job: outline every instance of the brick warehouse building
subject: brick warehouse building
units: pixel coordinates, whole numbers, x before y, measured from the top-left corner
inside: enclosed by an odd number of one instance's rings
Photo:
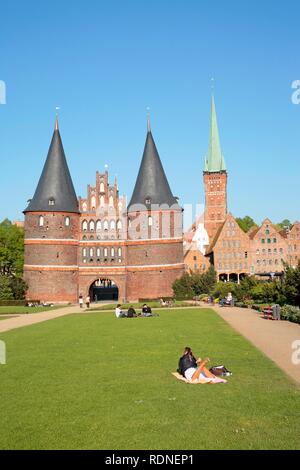
[[[205,161],[203,175],[205,195],[205,207],[203,216],[198,218],[191,228],[184,235],[184,259],[186,271],[205,271],[211,263],[215,268],[219,280],[239,282],[244,275],[254,275],[259,278],[269,278],[275,276],[280,276],[283,272],[285,263],[295,267],[300,259],[300,223],[296,222],[290,227],[283,229],[278,229],[269,219],[265,219],[260,227],[256,227],[245,233],[239,226],[232,214],[228,212],[227,199],[227,180],[228,176],[224,157],[221,150],[214,98],[212,98],[210,136],[208,152]]]
[[[24,278],[28,285],[27,298],[55,302],[77,302],[79,295],[90,295],[93,300],[110,299],[124,301],[172,296],[172,282],[184,273],[183,250],[182,210],[172,193],[153,139],[149,119],[146,141],[142,160],[131,200],[127,208],[125,197],[120,197],[117,181],[110,185],[107,171],[103,174],[97,172],[95,186],[88,186],[87,197],[78,199],[75,192],[65,156],[58,126],[57,118],[55,128],[46,161],[35,193],[24,212],[25,250]]]

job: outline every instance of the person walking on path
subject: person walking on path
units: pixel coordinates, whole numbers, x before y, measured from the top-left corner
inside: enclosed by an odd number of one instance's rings
[[[83,297],[81,293],[79,296],[79,304],[80,308],[83,308]]]
[[[86,298],[85,304],[86,302],[86,307],[89,308],[90,306],[90,297],[89,294]]]

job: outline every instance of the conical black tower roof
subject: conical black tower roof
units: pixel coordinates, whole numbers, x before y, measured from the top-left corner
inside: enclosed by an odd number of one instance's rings
[[[178,205],[177,199],[173,196],[159,156],[152,134],[149,123],[144,151],[139,171],[134,189],[131,200],[128,206],[129,211],[136,205],[167,205],[174,208],[174,205]]]
[[[24,212],[40,212],[44,211],[59,212],[79,212],[77,198],[67,163],[57,122],[56,120],[55,128],[47,157],[39,182],[34,195]]]

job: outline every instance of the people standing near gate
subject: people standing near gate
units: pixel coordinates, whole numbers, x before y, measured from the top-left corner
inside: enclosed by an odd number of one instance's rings
[[[89,294],[86,298],[85,303],[86,303],[86,307],[89,308],[90,306],[90,298]]]
[[[80,308],[83,308],[83,297],[81,293],[79,296],[79,304]]]

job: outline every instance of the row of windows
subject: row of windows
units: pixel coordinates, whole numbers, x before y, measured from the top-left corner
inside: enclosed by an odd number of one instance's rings
[[[293,245],[289,245],[288,249],[290,250],[288,251],[293,251],[293,248],[295,252],[296,250],[297,252],[298,248],[296,244],[295,245],[291,246]]]
[[[257,260],[257,265],[262,265],[264,266],[269,265],[273,265],[273,264],[277,265],[279,264],[279,260],[278,259],[272,260],[273,259],[267,260],[263,259],[265,260]]]
[[[229,247],[228,248],[234,247],[233,248],[237,247],[240,248],[241,246],[241,241],[239,240],[232,240],[234,241],[227,240],[229,241],[223,240],[222,245],[223,243],[223,248]]]
[[[241,258],[247,258],[248,256],[248,252],[240,253],[242,252],[236,252],[230,253],[223,252],[218,254],[220,258],[227,259],[227,258],[229,259],[234,258],[232,259]]]
[[[68,216],[67,215],[64,219],[64,223],[65,227],[69,227],[70,225],[70,217]],[[43,227],[45,222],[44,217],[45,216],[39,216],[39,226],[42,227]]]
[[[218,269],[220,270],[224,269],[225,270],[229,270],[233,269],[237,270],[237,269],[241,270],[243,269],[247,269],[248,267],[247,263],[240,263],[228,264],[219,262],[218,265]]]
[[[114,220],[109,221],[105,220],[102,222],[99,220],[95,222],[96,221],[92,220],[91,219],[89,223],[86,219],[82,223],[82,230],[85,231],[94,231],[109,230],[115,230],[117,227],[117,230],[122,230],[122,222],[123,221],[119,220],[117,222]]]
[[[263,245],[266,241],[269,245],[272,241],[271,238],[266,238],[268,239],[262,238],[261,241],[261,242]],[[273,243],[277,243],[277,239],[275,238],[273,238]]]
[[[108,256],[115,257],[116,253],[119,258],[122,256],[122,248],[118,248],[117,250],[114,248],[108,248],[104,247],[106,248],[83,248],[82,250],[82,254],[83,258],[89,257],[92,258],[95,256],[99,259],[102,255],[103,252],[103,258],[107,258]]]
[[[97,197],[93,196],[91,198],[91,206],[92,210],[95,210],[96,208],[96,198]],[[105,207],[105,198],[104,196],[100,196],[99,203],[100,203],[100,207]],[[108,201],[108,205],[111,207],[114,207],[114,197],[112,196],[110,196]],[[83,202],[82,205],[82,210],[83,212],[87,212],[88,208],[88,206],[87,202]],[[119,202],[118,205],[119,209],[122,209],[122,202]]]
[[[266,251],[269,255],[270,254],[272,253],[272,249],[265,250],[267,249],[262,249],[261,252],[262,254],[266,254]],[[256,251],[256,255],[259,255],[260,253],[260,249],[257,249]],[[277,254],[277,248],[274,248],[273,251],[274,254]],[[283,251],[283,248],[281,248],[280,247],[279,251],[282,255]]]

